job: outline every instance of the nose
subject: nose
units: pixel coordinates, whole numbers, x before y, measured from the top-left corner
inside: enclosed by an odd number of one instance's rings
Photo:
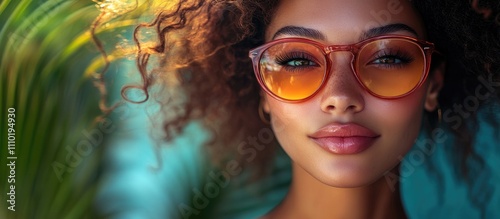
[[[331,63],[330,73],[325,85],[320,93],[321,97],[321,110],[330,114],[353,114],[362,111],[364,108],[364,98],[363,93],[365,92],[355,77],[351,64],[353,60],[353,54],[349,52],[334,52],[329,55]]]

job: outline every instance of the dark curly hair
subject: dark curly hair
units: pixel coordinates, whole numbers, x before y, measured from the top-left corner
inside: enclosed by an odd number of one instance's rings
[[[438,50],[443,53],[447,63],[444,79],[444,85],[440,93],[439,103],[444,113],[443,126],[455,135],[455,143],[451,148],[447,148],[448,159],[455,164],[455,178],[464,180],[473,189],[469,190],[469,196],[475,205],[480,209],[488,202],[491,186],[487,180],[491,173],[477,149],[481,145],[473,145],[474,139],[481,136],[475,135],[478,130],[479,112],[485,117],[482,121],[490,122],[493,127],[498,130],[498,108],[500,97],[500,87],[488,88],[488,99],[477,98],[478,85],[485,86],[483,82],[492,81],[498,84],[500,76],[500,1],[482,1],[478,0],[464,1],[413,1],[416,8],[422,15],[428,34],[428,40],[435,43]],[[470,109],[461,110],[456,108],[466,106],[471,99],[475,106]],[[434,162],[430,162],[427,167],[432,170]],[[442,178],[438,173],[434,172],[438,179]]]

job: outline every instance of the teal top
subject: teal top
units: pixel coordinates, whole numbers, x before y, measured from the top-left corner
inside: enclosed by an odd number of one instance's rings
[[[146,117],[140,114],[143,110],[140,106],[129,106],[139,114],[126,121],[125,130],[116,135],[106,157],[109,168],[96,201],[99,212],[111,218],[137,219],[142,218],[215,218],[220,219],[257,218],[269,211],[281,201],[287,192],[291,177],[290,161],[286,154],[280,150],[275,158],[271,175],[255,181],[250,180],[249,171],[235,162],[229,162],[225,169],[219,170],[211,169],[202,145],[207,140],[208,134],[195,123],[188,125],[186,132],[169,145],[155,145],[149,137]],[[472,183],[468,186],[453,167],[454,160],[447,155],[454,152],[453,134],[443,129],[432,137],[422,132],[412,149],[402,161],[400,175],[394,178],[399,180],[403,204],[409,218],[498,218],[500,214],[500,141],[499,132],[481,117],[480,125],[475,142],[477,150],[484,162],[471,162],[472,166],[470,173]],[[429,141],[436,143],[436,147],[429,149]],[[494,113],[500,111],[497,107]]]

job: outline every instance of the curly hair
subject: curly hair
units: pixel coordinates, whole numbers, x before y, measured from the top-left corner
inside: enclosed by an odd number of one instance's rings
[[[444,85],[440,93],[439,103],[444,113],[444,127],[455,135],[455,144],[447,150],[448,159],[453,163],[458,164],[454,168],[456,179],[463,179],[472,188],[481,188],[480,191],[469,190],[469,196],[475,206],[482,209],[488,201],[490,187],[486,181],[491,174],[477,148],[480,145],[473,145],[479,125],[479,111],[484,117],[482,121],[490,122],[497,130],[499,126],[497,112],[494,107],[498,107],[500,96],[500,88],[493,88],[492,84],[500,82],[500,30],[500,1],[487,1],[473,0],[469,1],[413,1],[416,8],[422,15],[428,34],[428,40],[435,43],[438,50],[443,53],[447,63],[444,78]],[[477,92],[479,86],[488,87],[487,99],[479,98]],[[427,165],[428,169],[433,169],[434,160]],[[488,86],[484,83],[493,83]],[[440,180],[439,174],[435,173]],[[471,100],[474,104],[470,104]]]
[[[125,87],[121,94],[127,99],[126,90],[133,88],[138,88],[144,91],[147,99],[152,86],[157,84],[164,88],[157,97],[162,104],[163,128],[166,140],[172,140],[190,121],[199,120],[214,135],[208,145],[215,164],[219,164],[226,159],[235,157],[242,158],[235,148],[248,136],[254,136],[261,130],[270,127],[259,119],[258,109],[261,101],[261,90],[253,74],[251,61],[248,57],[248,50],[264,43],[264,32],[271,19],[279,1],[257,0],[210,1],[194,0],[180,0],[175,6],[160,12],[152,22],[139,25],[134,32],[134,39],[138,48],[137,65],[143,83]],[[500,3],[493,1],[432,1],[412,1],[422,16],[428,33],[428,40],[435,43],[438,49],[445,57],[447,64],[444,80],[444,86],[440,94],[439,103],[444,113],[446,126],[455,134],[457,155],[453,157],[461,162],[461,169],[465,173],[467,160],[481,160],[474,150],[473,143],[478,125],[478,111],[494,103],[498,103],[500,96],[500,89],[490,90],[488,101],[479,101],[475,110],[460,115],[459,119],[450,119],[456,105],[463,102],[467,97],[475,94],[477,86],[482,80],[500,81],[500,29]],[[152,28],[156,39],[154,45],[141,41],[142,30]],[[258,167],[263,170],[272,154],[272,149],[264,153],[259,153]],[[427,113],[429,131],[436,125],[437,118]],[[489,119],[495,116],[491,111],[485,111]],[[271,149],[278,143],[274,142],[265,149]]]
[[[242,159],[236,152],[236,146],[242,143],[247,137],[254,136],[261,130],[269,126],[259,119],[258,109],[260,102],[260,87],[254,78],[251,61],[248,57],[248,51],[264,42],[264,31],[278,2],[274,1],[205,1],[197,0],[193,1],[179,1],[174,8],[160,12],[151,23],[138,25],[134,33],[134,39],[138,48],[137,65],[143,81],[141,85],[126,86],[121,92],[126,99],[126,90],[139,87],[147,94],[153,84],[161,84],[170,91],[163,90],[158,98],[163,102],[162,111],[164,116],[163,129],[167,140],[173,139],[190,121],[201,120],[206,129],[211,131],[213,138],[207,145],[215,164],[221,164],[225,159],[234,158]],[[142,29],[154,28],[157,41],[156,45],[144,47],[140,40]],[[272,143],[265,146],[266,153],[258,153],[258,160],[264,163],[272,156],[272,148],[277,144]],[[151,56],[156,56],[157,66],[148,72]]]

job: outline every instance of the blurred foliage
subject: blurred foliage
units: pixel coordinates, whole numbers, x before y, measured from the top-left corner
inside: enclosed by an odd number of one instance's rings
[[[119,91],[120,84],[113,79],[120,70],[113,63],[108,67],[105,60],[112,61],[133,57],[134,50],[130,40],[131,32],[140,19],[151,19],[144,13],[151,8],[152,1],[140,2],[133,0],[105,0],[97,3],[89,0],[3,0],[0,4],[0,94],[1,98],[0,107],[0,185],[1,191],[0,218],[50,218],[97,218],[93,211],[93,201],[101,179],[103,150],[106,144],[106,133],[102,129],[118,124],[110,124],[98,119],[103,114],[99,107],[101,92],[94,86],[106,68],[107,90]],[[8,155],[8,135],[7,116],[9,108],[15,108],[15,155]],[[15,156],[15,184],[8,183],[9,170],[9,156]],[[11,185],[15,185],[15,212],[9,210],[8,194]],[[91,33],[93,25],[96,36],[103,40],[103,49],[108,55],[101,54],[93,39]]]
[[[15,0],[3,0],[0,4],[0,79],[0,137],[1,141],[0,164],[0,183],[1,191],[0,218],[94,218],[92,211],[92,203],[98,183],[102,148],[106,140],[95,135],[93,143],[88,136],[98,130],[99,124],[96,119],[101,113],[98,106],[100,94],[93,84],[92,74],[85,75],[85,71],[92,63],[103,58],[90,38],[89,29],[93,21],[98,16],[99,11],[94,2],[87,0]],[[7,111],[10,107],[15,109],[15,129],[16,133],[15,150],[16,161],[15,172],[15,184],[8,183],[7,178],[9,174],[7,140]],[[9,210],[8,195],[10,185],[15,185],[15,212]]]

